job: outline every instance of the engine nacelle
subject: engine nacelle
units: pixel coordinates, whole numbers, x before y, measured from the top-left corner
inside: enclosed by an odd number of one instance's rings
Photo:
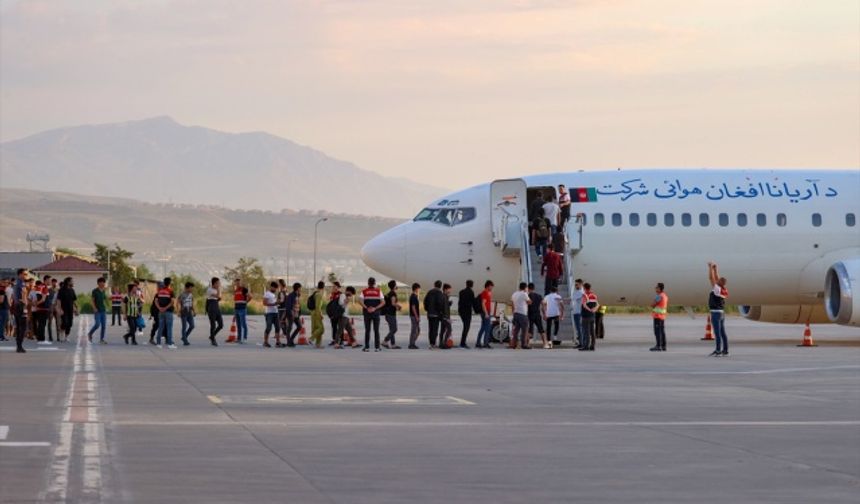
[[[824,297],[824,303],[827,315],[832,322],[843,325],[860,326],[860,258],[838,262],[829,268],[826,274]]]
[[[830,322],[823,306],[817,305],[766,305],[758,306],[740,305],[738,308],[740,313],[744,318],[755,321],[775,323],[795,324],[816,323],[828,323]]]

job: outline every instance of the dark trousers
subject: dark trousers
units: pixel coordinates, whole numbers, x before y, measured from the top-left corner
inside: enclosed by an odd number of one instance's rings
[[[557,336],[559,329],[559,317],[558,316],[554,317],[547,317],[547,332],[548,336],[552,337]]]
[[[374,331],[374,348],[380,348],[380,316],[378,312],[372,313],[364,313],[365,337],[365,348],[369,348],[371,329]]]
[[[511,346],[514,347],[517,345],[517,339],[519,338],[521,348],[526,346],[526,342],[529,323],[528,316],[521,313],[515,313],[513,317],[513,332],[511,338]]]
[[[544,296],[548,295],[550,292],[552,287],[556,287],[557,288],[559,284],[559,278],[552,278],[546,277],[545,282],[545,287]]]
[[[595,345],[595,318],[592,316],[586,316],[584,315],[581,320],[582,328],[580,347],[593,350]]]
[[[342,333],[339,338],[338,332],[340,321],[339,317],[330,317],[330,322],[332,329],[332,343],[338,343],[342,338]]]
[[[472,315],[469,311],[469,313],[460,313],[460,317],[462,321],[463,325],[461,336],[460,346],[466,346],[467,342],[467,338],[470,328]]]
[[[384,342],[388,342],[392,346],[396,346],[395,339],[396,332],[398,331],[397,320],[396,315],[386,315],[385,318],[388,328],[388,335],[384,338]]]
[[[439,347],[448,349],[448,342],[449,338],[452,338],[453,329],[452,324],[450,318],[440,318],[440,324]]]
[[[604,339],[604,324],[603,322],[604,318],[604,314],[597,312],[595,315],[595,331],[594,335],[596,339]]]
[[[124,335],[125,343],[128,344],[130,340],[133,344],[137,344],[136,338],[137,324],[137,318],[129,316],[126,321],[128,328],[128,332]]]
[[[66,339],[67,339],[72,329],[74,313],[72,309],[64,309],[61,318],[61,327]]]
[[[335,344],[344,344],[346,338],[344,338],[344,333],[348,334],[350,339],[354,338],[354,330],[348,316],[344,315],[338,319],[332,318],[332,323],[336,325],[335,334]]]
[[[210,327],[210,340],[214,341],[215,337],[219,331],[223,329],[224,326],[223,319],[220,309],[217,305],[211,306],[207,309],[207,313],[209,321]]]
[[[654,331],[656,343],[656,348],[661,348],[659,349],[666,350],[665,319],[653,319]]]
[[[153,322],[150,335],[150,342],[154,342],[155,335],[159,333],[159,324],[160,314],[157,314],[152,317],[153,318]]]
[[[428,316],[429,334],[429,342],[431,347],[436,345],[436,341],[438,337],[439,333],[440,323],[440,318],[437,316]]]
[[[111,326],[118,325],[122,325],[122,321],[121,306],[112,306],[111,317]]]
[[[23,304],[17,303],[15,309],[15,336],[17,348],[22,349],[23,347],[23,342],[25,338],[27,327],[27,319]]]
[[[284,329],[284,334],[287,338],[287,344],[293,347],[296,337],[302,329],[301,321],[300,317],[290,314],[285,317],[286,321],[286,325]]]
[[[34,330],[37,341],[43,342],[46,340],[46,336],[45,332],[46,330],[49,312],[44,311],[40,310],[36,310],[32,312],[34,324]]]

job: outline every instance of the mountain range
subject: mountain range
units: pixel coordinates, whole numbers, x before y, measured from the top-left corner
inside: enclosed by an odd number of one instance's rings
[[[0,187],[47,191],[60,191],[85,195],[130,198],[151,202],[217,205],[230,208],[267,210],[302,209],[387,217],[411,217],[429,202],[448,191],[399,178],[385,177],[345,161],[334,159],[319,151],[264,132],[228,133],[197,126],[185,126],[166,116],[136,121],[58,128],[0,144]]]

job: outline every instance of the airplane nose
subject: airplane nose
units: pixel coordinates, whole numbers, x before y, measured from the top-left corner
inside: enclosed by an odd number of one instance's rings
[[[365,244],[361,251],[361,257],[364,263],[370,268],[391,278],[402,281],[406,279],[406,230],[402,224],[375,237]]]

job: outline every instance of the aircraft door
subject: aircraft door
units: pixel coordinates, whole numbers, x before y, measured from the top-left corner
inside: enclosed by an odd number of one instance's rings
[[[523,179],[505,179],[492,182],[490,187],[491,219],[493,242],[507,254],[515,252],[518,256],[521,249],[528,250],[528,243],[523,243],[523,236],[522,227],[528,225],[527,210],[527,185]]]

